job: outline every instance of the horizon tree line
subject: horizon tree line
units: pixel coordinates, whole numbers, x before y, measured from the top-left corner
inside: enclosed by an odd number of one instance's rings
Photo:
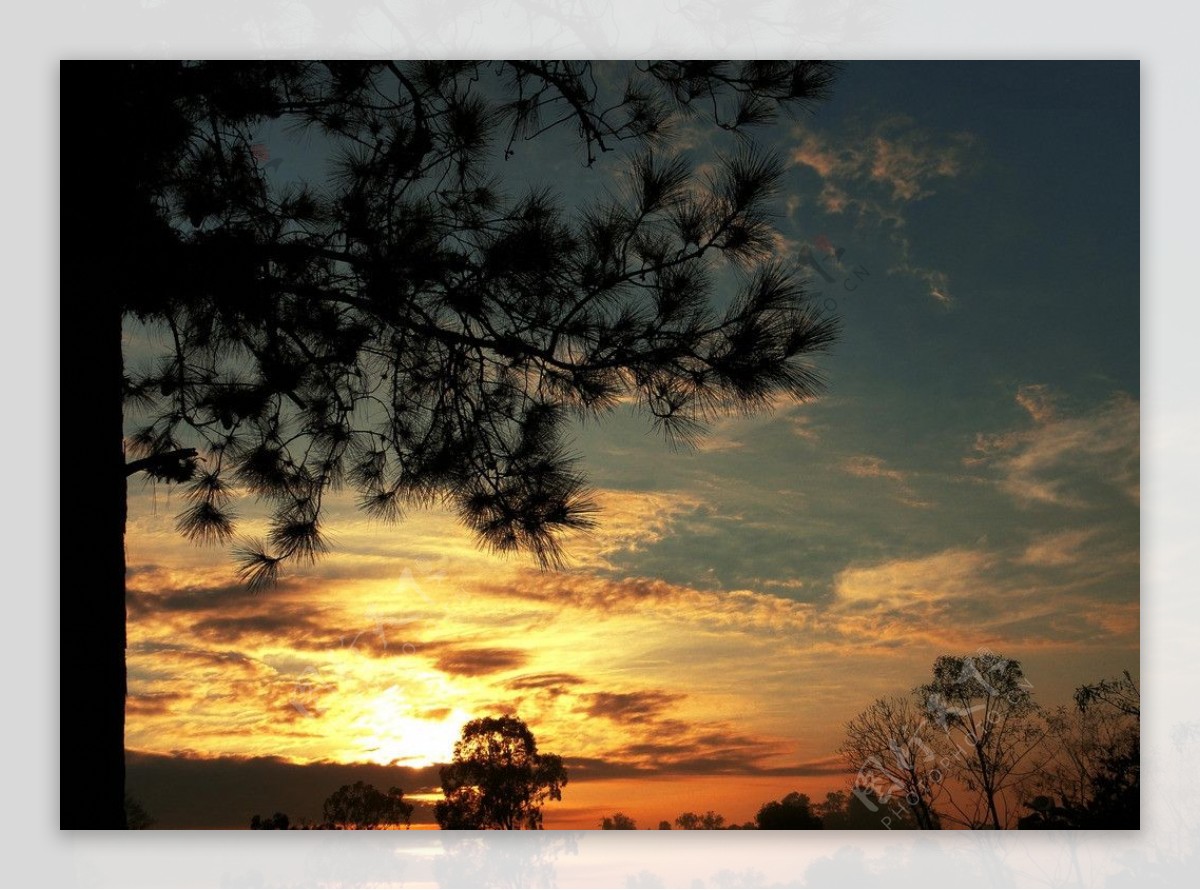
[[[915,686],[909,694],[881,697],[845,724],[846,737],[838,750],[854,773],[847,789],[830,791],[820,804],[796,790],[762,805],[751,822],[731,823],[718,811],[688,812],[658,823],[658,830],[771,830],[1106,829],[1136,829],[1140,822],[1140,691],[1130,672],[1077,687],[1073,707],[1046,709],[1036,703],[1020,663],[984,649],[972,655],[938,657],[929,682]],[[533,733],[516,715],[474,720],[465,725],[451,764],[441,768],[443,799],[433,810],[440,828],[541,829],[545,801],[560,800],[568,776],[561,756],[539,753]],[[252,819],[252,828],[325,827],[374,827],[386,823],[408,825],[413,810],[396,787],[386,795],[360,783],[342,788],[325,803],[325,823],[290,825],[285,814]],[[597,823],[601,830],[638,830],[636,819],[618,810]],[[365,814],[386,811],[404,818],[368,818]]]

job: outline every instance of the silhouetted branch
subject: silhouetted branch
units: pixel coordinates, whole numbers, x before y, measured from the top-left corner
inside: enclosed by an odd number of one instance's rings
[[[155,476],[169,476],[173,478],[179,474],[192,461],[198,457],[198,451],[194,448],[184,448],[139,459],[126,463],[125,474],[127,478],[138,472],[144,471]],[[188,476],[191,474],[189,467]]]

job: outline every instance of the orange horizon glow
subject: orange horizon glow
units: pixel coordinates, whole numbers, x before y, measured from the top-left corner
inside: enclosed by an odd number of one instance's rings
[[[1052,639],[1038,619],[1050,613],[1044,593],[988,581],[1006,607],[999,621],[957,625],[944,617],[972,605],[1000,557],[982,550],[951,549],[920,558],[849,567],[836,578],[837,597],[821,605],[790,598],[804,581],[777,580],[758,589],[718,590],[612,573],[621,556],[665,538],[697,501],[671,492],[601,492],[607,520],[595,534],[576,543],[572,568],[550,573],[479,551],[450,515],[433,511],[385,533],[343,509],[333,526],[338,548],[321,564],[293,572],[278,589],[252,594],[240,588],[225,558],[178,541],[165,514],[136,497],[129,530],[130,597],[128,747],[207,758],[270,756],[296,763],[329,762],[425,767],[448,761],[463,724],[474,717],[515,712],[531,726],[543,751],[638,771],[638,778],[583,778],[569,783],[563,803],[546,805],[546,827],[594,828],[604,815],[624,811],[648,829],[687,810],[716,810],[740,825],[764,803],[798,789],[819,803],[830,790],[846,790],[853,773],[835,755],[843,724],[874,698],[919,683],[936,654],[979,647],[1024,652],[1036,687],[1039,656],[1081,667],[1038,691],[1065,701],[1072,685],[1087,678],[1097,643],[1081,636],[1101,632],[1104,646],[1136,661],[1137,608],[1082,615],[1080,639]],[[1060,559],[1052,540],[1020,559]],[[1004,640],[1004,627],[1028,627],[1020,644]],[[1058,603],[1077,595],[1064,588]]]

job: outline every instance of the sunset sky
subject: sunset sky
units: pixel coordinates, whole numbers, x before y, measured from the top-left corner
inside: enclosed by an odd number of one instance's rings
[[[189,545],[173,530],[181,495],[165,486],[131,483],[128,534],[129,787],[164,827],[246,827],[254,812],[317,817],[324,796],[359,777],[430,803],[462,723],[479,716],[515,712],[531,726],[542,749],[565,757],[571,784],[545,812],[547,828],[589,828],[619,809],[649,828],[686,810],[716,810],[735,822],[749,821],[762,803],[798,789],[816,797],[848,786],[852,773],[836,754],[844,724],[877,697],[925,682],[935,656],[988,649],[1021,661],[1042,705],[1066,704],[1077,685],[1139,668],[1139,87],[1137,63],[847,63],[829,101],[758,134],[789,162],[778,206],[778,254],[809,268],[811,290],[843,319],[843,338],[820,364],[829,384],[822,399],[717,422],[695,450],[674,451],[630,408],[577,428],[573,440],[602,508],[597,529],[570,542],[568,568],[545,573],[528,560],[488,555],[448,511],[412,511],[399,526],[381,526],[355,511],[351,495],[330,502],[331,554],[313,567],[292,566],[277,589],[248,593],[228,552]],[[502,170],[516,192],[526,178],[553,186],[569,206],[619,174],[619,157],[585,170],[577,157],[530,143]],[[319,167],[320,150],[278,127],[261,134],[282,179]],[[689,125],[680,138],[698,166],[721,144]],[[129,326],[129,361],[147,356],[149,333]],[[239,505],[245,531],[255,531],[262,514],[248,499]]]

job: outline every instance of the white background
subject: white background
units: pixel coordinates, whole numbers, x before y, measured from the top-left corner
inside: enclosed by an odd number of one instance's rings
[[[1200,500],[1196,259],[1198,151],[1197,5],[1015,0],[986,7],[947,0],[873,2],[750,0],[564,0],[134,0],[3,6],[3,138],[3,345],[0,352],[7,401],[0,464],[13,469],[4,507],[3,704],[0,714],[0,882],[7,886],[218,886],[421,885],[594,886],[865,886],[1195,886],[1200,814],[1195,765],[1200,751],[1200,675],[1194,660],[1200,637],[1194,507]],[[387,55],[403,58],[519,55],[607,58],[678,54],[686,57],[1142,59],[1143,680],[1143,831],[1136,833],[840,833],[674,832],[441,836],[432,833],[62,832],[57,830],[59,564],[76,545],[58,538],[59,488],[86,478],[87,430],[72,431],[68,458],[60,445],[58,267],[58,177],[60,166],[86,162],[86,146],[58,145],[59,58]]]

